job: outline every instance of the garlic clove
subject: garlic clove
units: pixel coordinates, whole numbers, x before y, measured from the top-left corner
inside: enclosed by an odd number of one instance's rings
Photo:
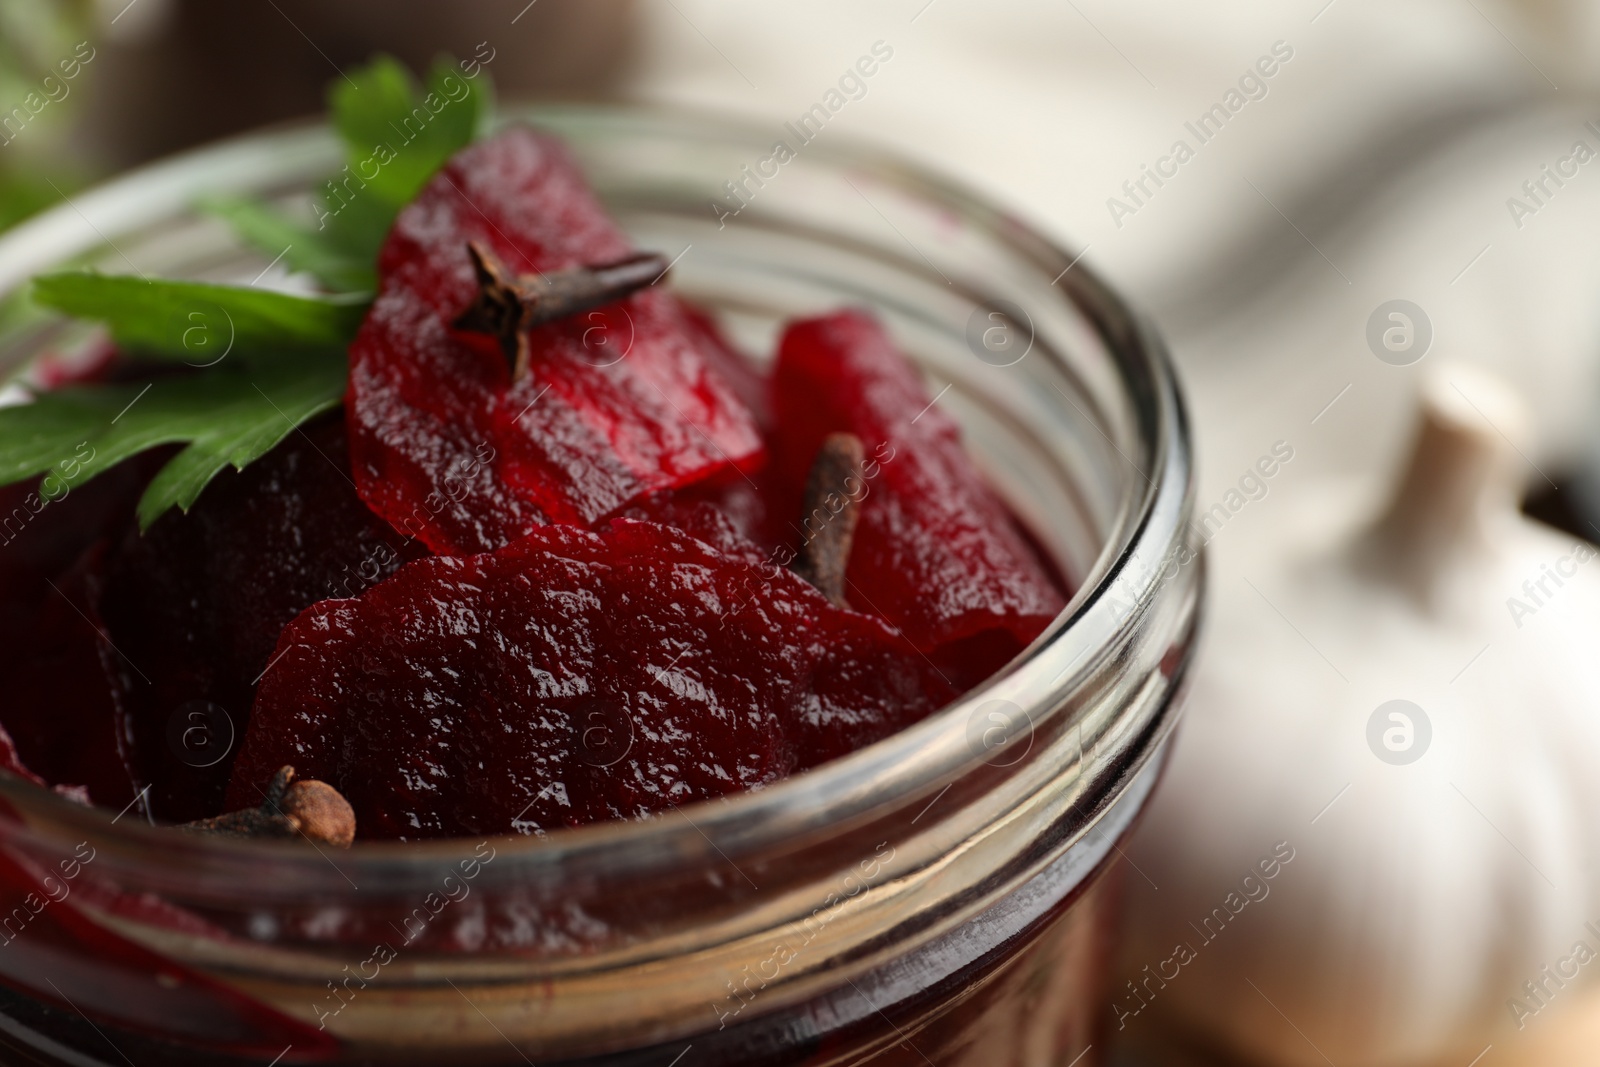
[[[1520,1038],[1507,1004],[1583,939],[1600,952],[1600,936],[1584,925],[1600,918],[1600,741],[1600,659],[1592,651],[1600,626],[1600,571],[1594,549],[1521,516],[1515,507],[1528,429],[1513,396],[1469,371],[1445,368],[1424,388],[1418,440],[1394,495],[1385,503],[1322,483],[1280,488],[1271,529],[1227,526],[1208,548],[1213,571],[1211,628],[1164,782],[1127,852],[1143,875],[1128,878],[1129,929],[1121,975],[1154,991],[1114,987],[1124,1026],[1176,1025],[1270,1065],[1461,1066],[1493,1042],[1498,1052]],[[1213,938],[1203,925],[1278,841],[1297,856]],[[1409,763],[1369,731],[1384,706],[1397,698],[1413,702],[1430,726]],[[1181,942],[1198,954],[1164,985],[1154,981]],[[1600,981],[1599,961],[1583,977]]]
[[[1476,582],[1471,569],[1490,566],[1503,549],[1508,526],[1517,521],[1529,421],[1520,399],[1494,376],[1466,365],[1444,365],[1426,377],[1419,394],[1420,424],[1406,468],[1382,516],[1351,548],[1353,562],[1376,579],[1408,592],[1422,608],[1443,616],[1461,608],[1463,600],[1471,600]]]

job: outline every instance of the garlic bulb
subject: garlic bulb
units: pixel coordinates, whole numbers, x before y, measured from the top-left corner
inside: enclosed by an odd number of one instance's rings
[[[1600,566],[1592,547],[1520,515],[1518,486],[1530,472],[1520,406],[1498,381],[1459,367],[1438,372],[1423,388],[1422,426],[1408,468],[1389,506],[1379,512],[1326,484],[1306,495],[1264,537],[1229,527],[1213,539],[1211,628],[1166,778],[1130,848],[1129,927],[1114,1027],[1177,1025],[1268,1064],[1352,1067],[1443,1063],[1463,1067],[1490,1046],[1509,1050],[1545,1010],[1600,973],[1600,846]]]

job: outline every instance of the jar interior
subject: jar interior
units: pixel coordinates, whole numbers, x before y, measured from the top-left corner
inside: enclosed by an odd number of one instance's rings
[[[834,882],[890,835],[901,845],[889,883],[862,894],[863,914],[830,929],[842,958],[864,971],[961,926],[1081,843],[1156,750],[1192,632],[1192,575],[1172,591],[1185,606],[1160,617],[1078,624],[1153,512],[1184,507],[1184,483],[1157,502],[1156,487],[1189,474],[1168,469],[1175,427],[1158,354],[1113,351],[1145,341],[1106,326],[1103,291],[1085,269],[1001,211],[926,176],[825,141],[811,144],[737,199],[726,186],[769,155],[775,132],[662,113],[543,108],[527,115],[565,139],[607,205],[640,247],[674,256],[673,287],[720,317],[747,352],[766,360],[786,319],[868,304],[927,375],[930,395],[960,423],[967,446],[995,488],[1076,590],[1068,610],[1007,676],[899,737],[765,791],[638,826],[600,826],[493,844],[503,858],[485,866],[484,897],[539,909],[563,902],[604,911],[611,928],[595,945],[533,947],[458,960],[445,950],[413,953],[384,975],[419,1005],[416,1020],[385,1014],[361,1039],[471,1023],[440,983],[571,982],[577,1002],[567,1037],[584,1019],[602,1025],[620,974],[670,984],[674,960],[717,973],[770,932],[804,921]],[[284,848],[198,845],[136,826],[113,834],[103,818],[0,782],[0,794],[26,813],[7,843],[43,858],[86,835],[100,848],[105,879],[204,915],[223,941],[138,920],[118,920],[123,934],[285,1005],[348,965],[361,937],[340,917],[410,905],[474,849],[474,842],[365,847],[325,864]],[[67,261],[118,272],[248,283],[260,279],[270,258],[241,248],[220,223],[191,209],[201,192],[264,195],[305,216],[307,188],[336,166],[337,150],[325,134],[297,131],[180,166],[164,165],[85,198],[0,247],[0,287]],[[1028,707],[1028,749],[1012,763],[987,762],[960,728],[993,699]],[[83,326],[24,315],[0,327],[0,367],[18,371],[42,350],[76,344]],[[802,972],[774,1003],[803,1001],[838,974]],[[998,354],[982,338],[997,328],[1010,340]],[[925,822],[918,811],[930,798],[941,805]]]

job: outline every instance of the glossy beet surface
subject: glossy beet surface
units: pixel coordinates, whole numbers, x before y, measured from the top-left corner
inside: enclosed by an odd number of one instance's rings
[[[1063,607],[1065,599],[961,445],[957,425],[930,396],[918,374],[871,315],[851,310],[791,324],[782,338],[771,387],[777,429],[774,451],[780,477],[794,500],[819,445],[829,432],[848,431],[861,438],[866,451],[860,519],[850,560],[846,596],[856,608],[878,614],[903,631],[918,648],[951,667],[952,680],[964,686],[977,683],[1031,641]],[[800,517],[802,531],[828,520],[824,511]]]
[[[367,502],[398,529],[417,536],[440,553],[482,552],[506,544],[547,520],[588,525],[652,493],[687,485],[732,467],[757,468],[764,458],[761,438],[750,413],[705,352],[714,343],[664,287],[650,287],[618,303],[532,328],[530,373],[513,383],[505,357],[491,339],[452,328],[477,291],[466,242],[479,241],[511,271],[526,274],[618,260],[634,249],[602,209],[559,143],[525,128],[513,128],[459,153],[400,215],[380,255],[381,293],[352,347],[348,403],[356,484]]]
[[[353,803],[363,837],[413,838],[545,829],[645,814],[763,784],[879,738],[930,712],[955,694],[882,622],[836,609],[796,576],[732,558],[681,532],[653,523],[618,520],[597,534],[553,524],[492,554],[415,562],[358,599],[318,603],[283,632],[276,664],[265,679],[227,798],[234,808],[255,801],[257,788],[283,763],[333,783]]]

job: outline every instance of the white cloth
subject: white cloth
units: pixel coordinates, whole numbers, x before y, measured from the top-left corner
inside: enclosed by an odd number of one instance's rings
[[[1541,439],[1527,451],[1535,463],[1574,453],[1594,413],[1600,318],[1589,310],[1600,291],[1600,256],[1589,255],[1589,222],[1600,223],[1600,161],[1586,165],[1518,229],[1506,203],[1581,137],[1600,152],[1600,136],[1583,124],[1600,116],[1600,99],[1584,96],[1585,6],[1554,0],[1514,8],[1491,0],[1243,2],[1211,7],[1160,0],[920,0],[738,4],[729,0],[661,0],[641,6],[643,51],[630,94],[786,121],[810,106],[877,40],[895,52],[824,134],[870,140],[954,174],[993,194],[1074,247],[1161,323],[1189,386],[1202,456],[1202,494],[1220,491],[1273,440],[1290,439],[1307,456],[1299,474],[1366,472],[1383,479],[1405,446],[1414,370],[1380,364],[1363,341],[1367,316],[1382,302],[1401,297],[1421,305],[1436,329],[1431,356],[1482,362],[1508,375],[1539,415]],[[1207,143],[1185,128],[1226,96],[1277,41],[1294,53]],[[1163,158],[1180,138],[1196,153],[1130,214],[1115,220],[1107,202]],[[1309,422],[1347,383],[1353,387],[1313,428]]]

